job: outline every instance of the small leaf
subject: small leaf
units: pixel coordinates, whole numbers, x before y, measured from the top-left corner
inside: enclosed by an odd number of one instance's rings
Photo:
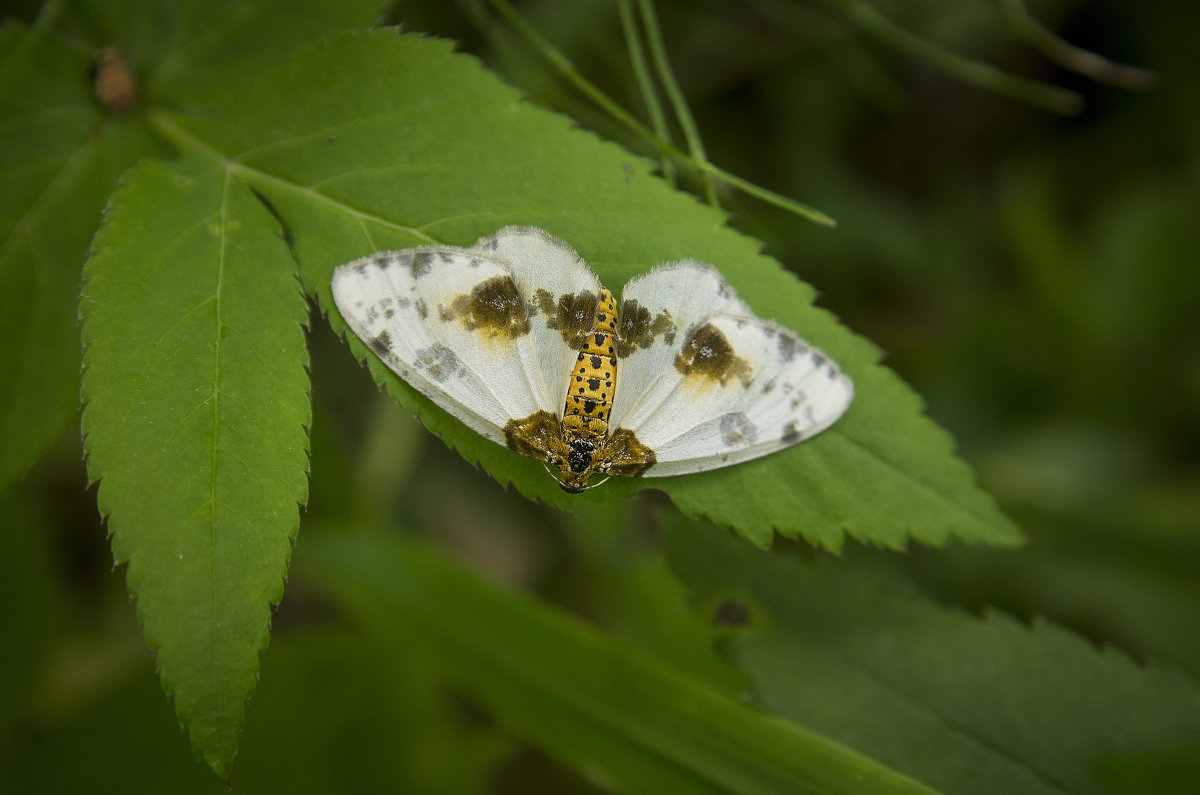
[[[668,558],[697,601],[710,613],[733,604],[750,616],[750,625],[730,636],[726,651],[751,680],[761,705],[946,792],[1098,793],[1122,791],[1115,781],[1141,781],[1136,789],[1149,792],[1185,792],[1200,773],[1200,690],[1193,681],[1166,667],[1142,668],[1118,651],[1100,649],[1044,620],[1027,627],[1000,613],[979,618],[933,604],[879,561],[859,551],[847,561],[805,561],[791,556],[759,553],[715,528],[664,514]]]
[[[731,468],[673,479],[614,480],[583,499],[605,499],[652,487],[667,491],[685,513],[730,525],[762,546],[771,542],[771,529],[837,549],[847,533],[876,544],[901,548],[909,538],[937,545],[952,537],[997,544],[1014,543],[1018,532],[974,482],[969,468],[953,455],[951,439],[921,414],[921,400],[878,362],[878,349],[811,304],[815,292],[758,252],[760,244],[724,227],[724,215],[667,186],[649,172],[654,165],[571,127],[569,119],[536,109],[445,42],[385,30],[337,37],[306,52],[249,91],[243,101],[258,112],[237,118],[160,118],[160,127],[182,145],[206,147],[231,160],[242,176],[269,199],[288,229],[308,289],[316,293],[337,331],[346,331],[329,297],[329,279],[334,266],[375,250],[438,241],[464,246],[506,224],[537,224],[572,244],[613,289],[660,261],[690,256],[715,263],[760,315],[777,319],[832,355],[857,383],[856,403],[832,430],[791,450]],[[485,441],[404,384],[351,336],[350,346],[380,384],[467,458],[528,495],[568,509],[572,504],[539,465]]]
[[[925,788],[815,734],[742,705],[688,675],[620,645],[583,624],[532,600],[489,587],[423,546],[388,536],[309,537],[303,554],[307,566],[374,641],[390,646],[420,642],[446,678],[460,685],[494,712],[502,723],[603,783],[609,789],[632,793],[753,792],[805,793],[928,792]]]
[[[85,271],[86,283],[80,303],[85,345],[83,430],[90,478],[101,481],[98,502],[113,537],[114,559],[128,563],[127,581],[167,691],[175,699],[178,716],[191,732],[193,746],[221,776],[227,774],[257,670],[257,654],[267,643],[270,604],[280,601],[291,541],[298,528],[297,504],[306,500],[308,399],[307,356],[302,329],[307,310],[273,218],[244,186],[211,161],[185,158],[168,166],[154,162],[131,171],[113,197]]]

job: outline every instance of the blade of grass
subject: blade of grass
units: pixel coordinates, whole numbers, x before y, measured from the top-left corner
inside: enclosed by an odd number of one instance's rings
[[[867,34],[905,54],[928,63],[961,82],[1062,115],[1072,115],[1081,111],[1083,102],[1078,93],[1009,74],[995,67],[960,56],[927,41],[901,27],[883,15],[872,5],[862,0],[824,0],[827,4],[835,8]]]
[[[688,166],[701,174],[709,174],[746,193],[813,222],[831,227],[837,225],[833,218],[814,208],[744,180],[710,163],[699,161],[677,148],[647,127],[583,76],[565,55],[537,33],[505,0],[489,0],[493,7],[567,80],[613,118],[655,148],[659,155],[669,157]]]
[[[652,0],[637,0],[642,23],[659,78],[672,105],[675,116],[684,134],[689,152],[696,162],[703,164],[709,162],[699,131],[674,74],[667,55],[656,13]],[[703,176],[705,187],[706,197],[710,205],[719,207],[719,199],[712,175],[706,172]]]
[[[1057,36],[1031,15],[1022,0],[1001,0],[1000,5],[1014,30],[1044,55],[1063,67],[1101,83],[1135,91],[1143,91],[1152,88],[1157,83],[1157,75],[1153,71],[1116,63],[1098,54],[1075,46]]]
[[[642,94],[653,129],[664,140],[671,140],[662,106],[650,76],[640,38],[632,11],[631,0],[618,0],[618,10],[623,32],[627,45],[630,60],[636,81]],[[662,156],[661,167],[664,178],[672,187],[676,186],[675,166],[669,157]]]

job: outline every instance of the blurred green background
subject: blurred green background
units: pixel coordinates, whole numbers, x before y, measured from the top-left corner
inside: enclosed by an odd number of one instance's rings
[[[764,241],[767,251],[821,291],[823,304],[886,351],[886,362],[927,398],[929,415],[952,432],[983,484],[1026,531],[1029,544],[1017,551],[956,548],[887,556],[939,599],[975,610],[994,605],[1019,617],[1048,616],[1097,642],[1200,676],[1200,283],[1200,102],[1196,102],[1200,3],[1030,2],[1037,18],[1072,44],[1157,73],[1156,85],[1141,92],[1110,86],[1063,68],[1016,33],[997,2],[875,2],[871,6],[925,42],[1000,69],[1077,92],[1084,104],[1075,115],[1059,115],[972,85],[880,39],[854,20],[858,2],[658,2],[666,48],[714,163],[770,189],[816,206],[839,221],[832,231],[726,189],[720,197],[733,225]],[[4,510],[10,573],[0,579],[7,616],[3,731],[23,738],[2,752],[8,780],[52,791],[216,791],[225,788],[190,757],[186,736],[176,732],[112,559],[72,431],[39,464]],[[631,642],[648,644],[673,619],[648,609],[674,595],[657,559],[647,494],[616,535],[521,500],[469,466],[380,395],[319,318],[312,329],[314,411],[311,499],[295,557],[302,567],[306,531],[334,521],[378,524],[425,536],[487,576],[559,603]],[[367,770],[385,789],[584,792],[594,785],[511,736],[458,694],[431,689],[419,655],[389,693],[366,692],[356,680],[375,681],[377,661],[347,651],[355,642],[301,580],[291,583],[279,612],[235,776],[241,791],[336,791]],[[653,152],[580,96],[483,2],[397,2],[387,21],[457,41],[531,97],[646,155]],[[617,102],[645,118],[614,4],[601,0],[516,3],[523,17]],[[345,689],[308,708],[311,721],[345,721],[340,746],[311,746],[284,694],[333,678]],[[279,776],[295,757],[330,760],[287,779]],[[459,781],[437,775],[445,758],[458,759]],[[708,679],[732,675],[698,656]]]

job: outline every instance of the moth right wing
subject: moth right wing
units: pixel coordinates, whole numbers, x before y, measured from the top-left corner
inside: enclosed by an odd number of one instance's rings
[[[695,261],[660,266],[626,286],[623,297],[617,388],[610,423],[614,435],[624,434],[653,453],[653,464],[639,474],[654,477],[705,471],[762,456],[807,439],[828,427],[845,412],[853,398],[853,385],[832,360],[788,329],[755,316],[714,268]]]

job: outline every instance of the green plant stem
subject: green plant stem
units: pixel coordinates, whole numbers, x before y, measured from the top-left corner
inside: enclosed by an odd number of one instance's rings
[[[618,10],[631,64],[654,130],[664,140],[671,140],[662,106],[650,76],[631,6],[632,0],[618,0]],[[660,161],[664,178],[672,187],[676,186],[675,166],[671,159],[664,156]]]
[[[671,102],[675,116],[684,134],[690,154],[698,163],[707,163],[708,159],[699,131],[675,76],[667,55],[656,13],[652,0],[638,0],[639,9],[648,44],[655,63],[659,78]],[[715,184],[711,175],[706,173],[704,177],[706,196],[711,206],[719,207],[719,200]]]
[[[545,58],[573,85],[611,116],[655,148],[658,154],[688,165],[701,174],[708,174],[755,197],[814,222],[831,227],[836,226],[836,221],[819,210],[744,180],[710,163],[698,161],[680,150],[648,128],[584,77],[565,55],[543,38],[504,0],[489,0],[493,7]]]
[[[1073,115],[1082,109],[1082,98],[1075,92],[1014,76],[992,66],[962,57],[929,42],[897,25],[864,0],[825,0],[868,34],[891,47],[930,64],[962,82],[1062,115]]]
[[[198,154],[218,162],[229,174],[243,179],[251,185],[270,185],[277,188],[306,196],[315,201],[332,206],[364,223],[368,222],[399,231],[430,243],[440,242],[421,230],[401,225],[377,215],[361,211],[316,190],[256,169],[229,157],[212,147],[179,124],[169,112],[155,110],[145,113],[146,121],[161,135],[178,149]]]
[[[1101,83],[1135,91],[1147,90],[1157,83],[1157,75],[1152,71],[1116,63],[1096,53],[1074,46],[1057,36],[1031,15],[1022,0],[1000,0],[1000,4],[1014,30],[1046,56],[1063,67]]]

